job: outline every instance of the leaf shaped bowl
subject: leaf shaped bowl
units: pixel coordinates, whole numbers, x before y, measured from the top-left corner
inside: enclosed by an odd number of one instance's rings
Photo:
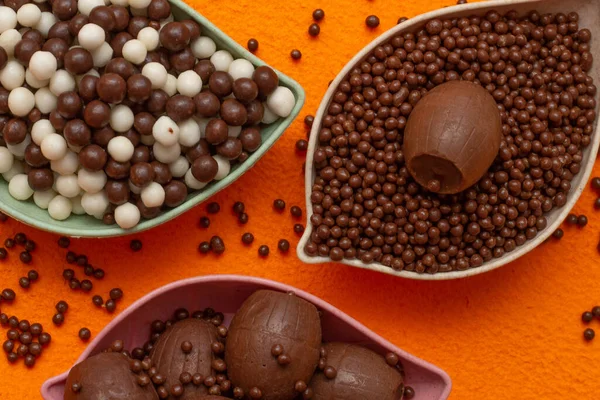
[[[176,308],[183,307],[191,310],[211,307],[225,314],[225,325],[229,325],[233,316],[245,299],[257,290],[267,289],[285,292],[293,292],[298,296],[314,304],[322,313],[323,341],[341,341],[364,345],[381,354],[391,351],[397,353],[405,369],[407,384],[414,388],[419,400],[443,400],[448,398],[451,388],[451,381],[448,375],[439,368],[420,359],[402,350],[370,330],[352,318],[326,302],[310,294],[287,285],[264,279],[233,275],[213,275],[186,279],[172,283],[156,290],[135,302],[118,316],[102,331],[98,334],[79,358],[77,363],[109,346],[115,339],[123,340],[126,348],[141,346],[148,339],[149,325],[154,319],[169,319]],[[40,389],[44,400],[63,400],[64,388],[68,372],[47,380]]]
[[[444,19],[466,17],[473,15],[482,16],[488,11],[493,10],[503,13],[514,9],[521,15],[536,9],[541,13],[551,13],[575,11],[579,13],[579,26],[590,30],[592,34],[591,53],[600,59],[600,12],[598,0],[492,0],[444,8],[417,16],[406,21],[387,31],[364,48],[351,60],[346,65],[331,84],[320,105],[312,127],[306,161],[305,184],[307,220],[306,229],[297,248],[298,257],[305,263],[322,263],[333,262],[329,257],[311,256],[305,253],[304,248],[308,241],[313,230],[310,220],[313,210],[310,199],[312,186],[315,176],[313,161],[314,153],[317,147],[317,139],[322,120],[339,84],[355,65],[364,60],[373,49],[399,34],[407,32],[415,32],[421,29],[428,20],[436,18]],[[339,263],[405,278],[419,280],[446,280],[463,278],[484,273],[498,268],[515,260],[529,252],[545,241],[560,225],[574,206],[586,186],[595,162],[600,142],[598,131],[599,118],[597,117],[590,145],[583,151],[584,157],[580,171],[571,182],[572,187],[565,206],[551,210],[546,216],[548,223],[546,228],[535,237],[513,251],[473,269],[433,274],[420,274],[408,271],[398,271],[379,263],[366,264],[359,260],[344,260]],[[600,69],[596,66],[588,72],[597,85],[600,80]],[[600,102],[596,101],[596,116],[600,111]]]
[[[290,89],[294,94],[296,102],[291,114],[286,118],[282,118],[262,128],[262,145],[244,162],[233,166],[229,175],[220,181],[213,182],[200,191],[189,194],[187,200],[178,207],[164,211],[156,218],[142,221],[134,228],[127,230],[122,229],[116,225],[109,226],[91,216],[85,215],[71,215],[67,220],[59,221],[52,219],[46,210],[38,208],[32,200],[21,202],[11,197],[8,191],[8,183],[0,178],[0,211],[28,225],[47,231],[59,234],[76,237],[111,237],[137,233],[160,225],[178,216],[196,206],[232,183],[253,166],[273,145],[289,126],[299,113],[305,101],[305,93],[301,86],[288,76],[276,71],[281,85]],[[170,0],[172,11],[176,20],[193,19],[201,25],[203,35],[209,37],[215,41],[217,48],[227,50],[236,58],[244,58],[248,60],[255,66],[265,65],[265,63],[238,44],[204,17],[181,0]]]

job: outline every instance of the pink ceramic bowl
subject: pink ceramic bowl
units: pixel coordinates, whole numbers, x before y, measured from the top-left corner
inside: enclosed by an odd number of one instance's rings
[[[264,279],[233,275],[213,275],[182,280],[162,287],[141,298],[124,311],[99,333],[79,358],[79,362],[109,346],[116,339],[124,340],[126,348],[141,346],[148,338],[148,326],[154,319],[169,319],[176,308],[183,307],[193,310],[211,307],[225,314],[225,325],[227,325],[244,300],[257,290],[268,289],[286,292],[292,291],[300,297],[312,303],[323,313],[322,322],[324,341],[341,341],[363,345],[381,354],[393,352],[398,354],[406,372],[406,383],[414,388],[416,393],[415,400],[443,400],[448,398],[451,388],[451,380],[443,370],[404,351],[377,335],[355,320],[324,301],[310,294],[287,285]],[[68,372],[47,380],[41,388],[42,397],[47,400],[63,400],[64,388]]]

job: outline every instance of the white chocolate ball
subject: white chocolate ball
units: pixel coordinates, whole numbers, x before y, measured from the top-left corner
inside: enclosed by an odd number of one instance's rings
[[[278,86],[272,94],[268,96],[267,101],[267,105],[271,111],[272,111],[277,115],[284,118],[289,116],[295,105],[296,100],[292,92],[289,88],[282,86]]]
[[[51,78],[49,88],[52,93],[57,97],[62,93],[70,91],[74,91],[76,87],[76,81],[70,73],[62,69],[57,71]]]
[[[165,197],[165,190],[160,184],[156,182],[152,182],[141,190],[140,196],[142,201],[146,207],[160,207],[164,203]]]
[[[154,123],[152,130],[152,134],[156,141],[161,144],[165,146],[172,146],[178,142],[179,138],[180,131],[179,127],[172,119],[167,116],[162,116]]]
[[[210,120],[209,118],[201,118],[193,117],[196,122],[197,122],[200,129],[200,133],[202,139],[203,138],[205,137],[205,132],[207,124],[211,121]]]
[[[210,60],[214,66],[216,71],[222,71],[227,72],[230,66],[233,61],[233,57],[228,51],[224,50],[217,50],[210,58]]]
[[[8,105],[9,109],[13,115],[20,117],[24,117],[28,115],[30,111],[34,108],[35,104],[35,97],[33,93],[28,89],[23,87],[19,87],[12,90],[8,97]]]
[[[0,146],[0,174],[3,174],[7,172],[12,168],[14,161],[14,156],[8,149],[8,148],[2,146],[1,148]]]
[[[103,28],[95,24],[91,23],[86,23],[80,30],[77,36],[80,45],[85,49],[91,51],[96,49],[100,47],[105,40],[105,32]]]
[[[67,219],[71,215],[72,209],[72,205],[71,201],[67,198],[61,195],[57,195],[49,202],[48,207],[48,213],[53,219],[62,221]]]
[[[9,194],[17,200],[24,201],[29,199],[33,195],[34,191],[30,187],[28,183],[28,176],[25,174],[16,174],[10,181],[8,185]]]
[[[146,8],[150,5],[151,1],[152,0],[129,0],[129,4],[131,7],[140,9],[142,8]]]
[[[36,91],[34,96],[35,98],[36,108],[38,108],[42,114],[47,114],[56,109],[57,105],[57,97],[52,93],[48,87],[42,87]]]
[[[143,189],[135,185],[129,179],[128,183],[130,190],[133,194],[140,194],[142,190]]]
[[[101,191],[105,187],[107,180],[107,176],[103,170],[95,171],[89,171],[85,169],[81,169],[78,173],[77,180],[79,187],[88,193],[96,193]]]
[[[55,180],[56,191],[61,195],[67,198],[72,198],[80,194],[80,187],[78,183],[78,176],[74,175],[59,175]]]
[[[165,85],[161,89],[166,92],[168,96],[172,97],[173,96],[177,93],[177,78],[173,75],[169,74],[168,73],[167,78]]]
[[[122,50],[123,58],[129,61],[135,65],[141,64],[144,61],[147,54],[147,49],[143,42],[137,39],[133,39],[126,42]]]
[[[216,49],[216,45],[214,41],[210,38],[205,36],[201,36],[196,39],[192,41],[190,47],[195,57],[199,59],[206,59],[210,57],[215,53]]]
[[[54,128],[51,123],[48,119],[40,119],[33,124],[31,130],[32,141],[37,145],[40,146],[42,141],[44,137],[50,134],[55,132]]]
[[[9,7],[5,6],[0,6],[0,34],[7,30],[16,28],[18,20],[17,15],[14,10]]]
[[[32,73],[30,68],[25,71],[25,80],[27,84],[33,88],[38,89],[45,87],[47,87],[50,81],[49,79],[45,80],[41,80],[37,79]]]
[[[41,17],[37,24],[33,27],[38,30],[44,37],[48,37],[48,33],[52,26],[57,22],[57,18],[50,12],[42,12]],[[82,1],[78,1],[78,3],[82,3]]]
[[[55,74],[57,70],[57,61],[53,54],[47,51],[37,51],[31,57],[29,65],[29,69],[35,78],[36,77],[39,81],[48,80]]]
[[[18,160],[14,160],[12,167],[7,172],[3,173],[2,174],[3,179],[8,182],[10,182],[13,178],[13,177],[24,173],[24,164],[23,162]]]
[[[22,38],[21,33],[15,29],[9,29],[0,34],[0,47],[4,48],[8,56],[11,57],[14,55],[14,49],[16,45]]]
[[[189,70],[181,73],[177,78],[177,91],[181,94],[189,97],[193,97],[201,91],[203,84],[201,77],[193,70]]]
[[[36,25],[40,21],[41,17],[41,11],[39,7],[34,4],[29,3],[21,6],[16,13],[16,17],[19,24],[25,27],[32,27]],[[0,11],[0,15],[3,13]]]
[[[80,196],[76,196],[76,197],[69,199],[71,200],[72,208],[72,213],[76,215],[82,215],[86,214],[86,213],[81,203],[82,197]]]
[[[79,0],[78,2],[77,0],[78,11],[82,14],[89,16],[90,12],[96,7],[105,5],[105,1],[103,0]]]
[[[134,115],[131,109],[124,105],[117,105],[112,109],[110,117],[110,124],[111,128],[117,132],[121,133],[126,132],[133,127],[134,121]]]
[[[134,146],[130,140],[123,136],[118,136],[111,139],[108,144],[107,149],[108,152],[113,159],[119,162],[126,162],[130,160],[134,152]]]
[[[150,80],[152,84],[152,89],[159,89],[165,86],[167,79],[168,73],[164,66],[157,62],[150,62],[142,67],[142,74]]]
[[[14,60],[9,60],[6,65],[0,72],[0,84],[7,90],[12,90],[22,86],[25,80],[25,70],[23,66],[18,62]]]
[[[173,177],[178,178],[180,178],[184,176],[187,171],[190,167],[190,166],[189,162],[186,157],[182,155],[177,158],[174,162],[169,164],[169,169]]]
[[[181,146],[187,147],[191,147],[198,143],[201,139],[201,135],[200,128],[197,122],[192,118],[183,121],[178,124],[179,130],[179,142]]]
[[[7,147],[15,157],[15,158],[19,159],[23,159],[24,157],[25,151],[27,147],[31,142],[31,136],[28,134],[22,142],[18,144],[14,145],[7,144]]]
[[[103,215],[109,205],[109,201],[105,191],[103,190],[96,193],[84,193],[81,198],[81,205],[85,211],[89,215]]]
[[[198,190],[204,188],[208,183],[199,181],[193,176],[191,168],[186,172],[184,179],[185,184],[189,188],[193,190]]]
[[[218,170],[216,175],[214,179],[216,180],[220,180],[226,177],[230,173],[231,167],[229,160],[219,155],[216,155],[212,157],[217,161],[218,166]]]
[[[252,63],[245,59],[237,59],[232,61],[229,67],[228,72],[230,74],[234,81],[240,78],[252,78],[255,69]]]
[[[228,136],[231,137],[235,137],[237,138],[241,134],[242,128],[241,126],[228,126]]]
[[[264,104],[263,102],[263,107],[264,111],[262,120],[260,121],[264,124],[270,124],[278,120],[279,118],[280,117],[276,114],[268,107],[266,101]]]
[[[116,207],[114,213],[116,223],[123,229],[130,229],[136,226],[139,222],[141,217],[139,209],[133,204],[129,203],[125,203]]]
[[[57,195],[55,191],[51,189],[49,189],[45,191],[35,191],[33,195],[33,199],[35,204],[40,208],[43,209],[47,209],[51,200]]]
[[[153,28],[149,27],[144,27],[146,28],[141,29],[138,34],[137,39],[143,43],[148,51],[154,51],[158,47],[159,43],[159,35],[158,31]]]
[[[103,42],[99,47],[91,52],[94,67],[98,68],[105,67],[112,58],[113,56],[113,50],[108,42]],[[90,70],[92,71],[97,72],[96,70]]]
[[[42,141],[40,146],[42,154],[50,161],[58,160],[64,157],[67,152],[67,145],[66,141],[63,136],[56,133],[52,133],[45,136]]]
[[[177,143],[171,146],[163,146],[160,142],[156,142],[153,146],[153,153],[156,160],[166,164],[169,164],[173,162],[180,156],[181,152],[181,146]]]
[[[77,154],[71,150],[67,150],[65,155],[61,159],[50,161],[51,169],[61,175],[68,175],[75,174],[79,168],[79,162]]]
[[[114,5],[125,7],[128,7],[129,5],[129,0],[110,0],[110,3]]]

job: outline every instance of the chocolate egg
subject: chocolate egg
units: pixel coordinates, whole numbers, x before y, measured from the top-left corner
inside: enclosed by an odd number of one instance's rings
[[[129,359],[121,353],[101,353],[87,359],[76,365],[70,370],[65,387],[64,400],[96,400],[101,399],[122,400],[154,400],[159,398],[152,384],[141,386],[137,383],[137,375],[132,372],[130,368]]]
[[[311,400],[362,400],[366,399],[389,400],[402,400],[404,388],[402,376],[398,370],[388,365],[384,357],[370,350],[360,346],[346,343],[328,343],[323,345],[326,353],[326,372],[329,367],[333,367],[335,371],[328,370],[329,377],[322,371],[317,372],[313,377],[309,386],[315,392]]]
[[[186,372],[192,375],[199,374],[205,377],[217,375],[213,371],[211,365],[218,357],[212,352],[211,345],[219,341],[217,329],[213,324],[204,320],[193,318],[189,318],[177,322],[165,331],[157,341],[150,355],[153,365],[157,367],[158,372],[166,378],[164,385],[169,392],[172,386],[180,383],[179,379],[182,373]],[[198,386],[186,385],[184,392],[180,399],[192,399],[201,394],[207,394],[207,388],[203,385]]]
[[[502,137],[501,117],[494,99],[488,91],[479,85],[466,81],[450,81],[436,87],[429,92],[417,103],[409,117],[404,132],[404,155],[408,170],[416,181],[430,191],[445,194],[453,194],[464,190],[474,184],[481,178],[491,165],[498,153]]]
[[[232,320],[229,330],[225,352],[225,358],[232,387],[240,387],[248,397],[251,389],[260,390],[262,400],[292,400],[298,395],[294,388],[296,382],[301,381],[308,382],[315,371],[318,361],[322,333],[319,315],[315,306],[291,293],[284,293],[262,290],[254,293],[245,301]]]

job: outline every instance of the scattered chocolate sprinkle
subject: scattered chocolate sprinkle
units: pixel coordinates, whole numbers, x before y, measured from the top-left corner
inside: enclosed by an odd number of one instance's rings
[[[288,240],[284,239],[280,239],[278,243],[278,248],[282,253],[286,253],[288,252],[290,248],[290,244]]]
[[[198,247],[198,251],[202,254],[206,254],[211,251],[211,246],[209,242],[205,241],[204,241],[200,243]]]
[[[243,244],[248,245],[252,244],[254,240],[254,237],[252,233],[247,232],[243,234],[241,239],[243,243]]]
[[[142,242],[138,239],[132,239],[130,243],[130,249],[135,252],[137,252],[141,250],[142,248]]]
[[[374,15],[371,15],[366,18],[365,22],[368,28],[375,28],[379,26],[380,22],[379,18],[378,17]]]
[[[300,224],[294,224],[294,232],[299,235],[302,235],[305,229],[304,225]]]
[[[293,217],[298,218],[302,217],[302,210],[300,207],[296,206],[292,206],[290,209],[290,212]]]
[[[208,217],[204,216],[205,217],[201,217],[199,221],[199,225],[200,227],[205,229],[209,227],[210,225],[210,220]]]
[[[323,9],[315,9],[313,12],[312,16],[315,21],[321,21],[325,17],[325,13]]]
[[[259,47],[259,43],[257,39],[252,38],[248,40],[247,45],[248,50],[253,53],[257,51]]]
[[[585,227],[588,223],[588,218],[584,215],[579,215],[577,221],[577,225],[580,227]]]
[[[564,231],[560,228],[559,228],[555,230],[552,235],[554,238],[560,240],[564,235]]]
[[[316,37],[319,35],[320,31],[320,27],[318,24],[314,23],[309,26],[308,32],[311,37]]]
[[[58,241],[58,246],[62,248],[68,248],[70,245],[70,239],[66,237],[62,236],[64,237],[60,237]]]
[[[215,214],[219,212],[220,211],[220,207],[219,203],[215,202],[212,202],[208,204],[206,210],[209,214]]]
[[[300,60],[302,56],[302,54],[299,49],[295,49],[291,51],[290,55],[293,60]]]
[[[586,341],[590,341],[594,339],[595,337],[595,332],[593,329],[589,328],[588,328],[584,330],[584,338]]]
[[[78,334],[80,339],[85,342],[89,340],[91,337],[91,332],[87,327],[86,329],[85,327],[80,329]]]
[[[582,315],[581,320],[582,318],[582,322],[588,323],[592,321],[594,317],[593,313],[589,311],[585,311]]]
[[[259,256],[263,257],[267,257],[269,254],[269,247],[266,245],[261,245],[258,250],[258,252]]]
[[[210,240],[210,247],[212,251],[216,254],[222,254],[225,250],[225,246],[224,242],[222,238],[218,236],[212,236]]]

